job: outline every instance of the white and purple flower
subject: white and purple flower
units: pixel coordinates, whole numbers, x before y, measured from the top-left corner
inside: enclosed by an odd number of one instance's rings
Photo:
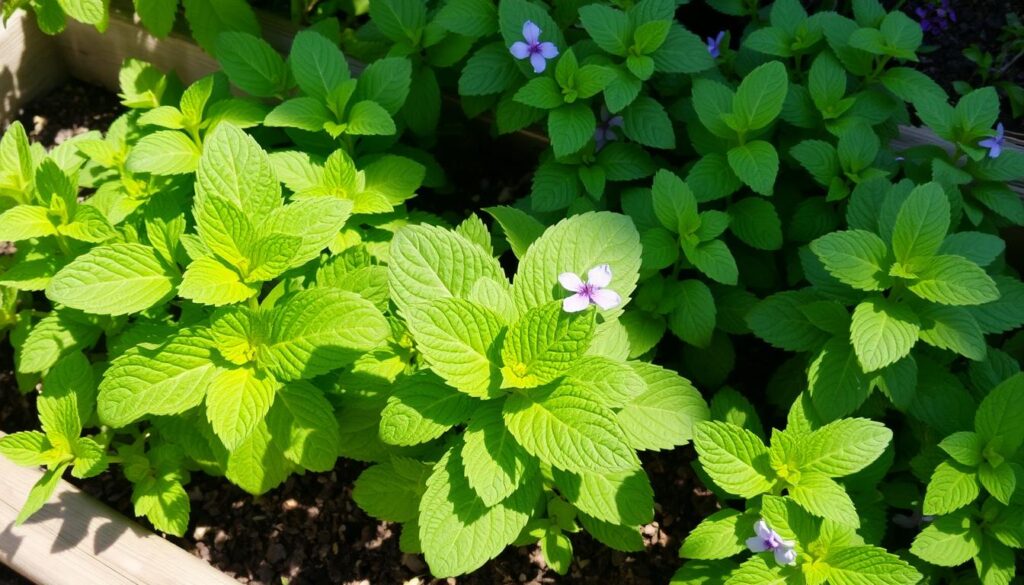
[[[714,37],[706,37],[707,48],[709,53],[713,59],[719,58],[721,53],[721,44],[727,31],[722,30]]]
[[[567,312],[577,312],[585,310],[592,304],[596,305],[603,310],[611,309],[621,304],[621,298],[619,294],[606,288],[610,284],[612,277],[612,272],[609,264],[602,264],[591,269],[587,275],[588,280],[584,282],[576,273],[567,272],[560,274],[558,278],[560,284],[567,290],[576,294],[563,299],[563,309]]]
[[[596,127],[594,138],[596,145],[595,152],[600,151],[608,142],[618,140],[618,135],[613,129],[617,127],[621,128],[624,123],[623,117],[618,115],[612,116],[606,106],[602,106],[600,115],[601,121]]]
[[[746,539],[746,545],[751,552],[758,553],[771,551],[778,565],[794,565],[797,555],[794,542],[784,539],[776,532],[769,527],[763,519],[757,522],[754,527],[756,536]]]
[[[1000,156],[1005,138],[1003,124],[1000,122],[997,126],[995,135],[979,142],[979,146],[989,149],[988,156],[991,158],[996,158]]]
[[[558,48],[552,42],[540,42],[539,37],[542,31],[536,24],[528,20],[524,23],[522,32],[525,42],[517,41],[511,45],[510,52],[516,58],[521,60],[529,58],[535,73],[542,73],[546,68],[546,60],[556,58],[559,53]]]

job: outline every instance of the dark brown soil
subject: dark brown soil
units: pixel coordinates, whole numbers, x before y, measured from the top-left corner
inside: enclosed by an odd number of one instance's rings
[[[125,109],[120,103],[116,95],[96,86],[77,80],[72,80],[52,92],[24,106],[16,118],[23,124],[32,140],[50,148],[74,136],[90,130],[105,130]]]
[[[1003,28],[1007,23],[1007,15],[1012,12],[1024,19],[1024,5],[1017,0],[949,0],[950,7],[955,11],[957,20],[945,31],[926,32],[924,36],[925,50],[921,52],[921,61],[916,67],[934,79],[952,95],[956,95],[952,88],[953,81],[968,81],[974,86],[981,86],[981,80],[975,76],[976,65],[963,55],[963,50],[976,44],[984,51],[997,55],[1002,47],[999,37]],[[1006,68],[1002,77],[990,79],[989,82],[1009,81],[1024,85],[1024,57]],[[919,0],[906,3],[904,10],[916,20],[913,8],[930,0]],[[1009,112],[1008,106],[1004,111]]]

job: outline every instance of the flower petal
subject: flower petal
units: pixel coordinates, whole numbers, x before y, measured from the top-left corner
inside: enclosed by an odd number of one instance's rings
[[[595,290],[591,295],[591,299],[603,310],[608,310],[617,307],[621,302],[621,298],[619,294],[612,290],[608,289]]]
[[[598,287],[605,287],[609,285],[612,279],[612,272],[610,266],[607,264],[602,264],[591,269],[588,273],[588,284]]]
[[[559,51],[556,45],[550,42],[543,42],[539,44],[540,54],[546,59],[553,59],[559,55]]]
[[[999,157],[1001,153],[1002,147],[1001,143],[994,143],[990,148],[988,156],[993,159]]]
[[[748,549],[752,552],[757,553],[764,552],[769,550],[764,540],[756,536],[746,539],[745,543]]]
[[[546,68],[546,59],[539,53],[533,53],[530,57],[530,62],[533,68],[535,73],[542,73]]]
[[[771,540],[775,534],[763,519],[757,521],[754,526],[755,532],[762,540],[766,541]]]
[[[607,126],[611,127],[616,126],[621,128],[624,124],[624,120],[622,116],[614,116],[608,120]]]
[[[514,43],[510,48],[510,52],[515,58],[520,59],[526,59],[529,55],[529,46],[525,43],[520,41]]]
[[[577,292],[582,288],[584,284],[581,278],[577,274],[570,272],[565,272],[558,275],[558,280],[562,287],[571,292]]]
[[[563,300],[563,310],[570,313],[580,312],[586,309],[590,304],[590,299],[583,295],[577,293],[577,294],[568,297]]]
[[[779,547],[774,550],[774,555],[776,562],[780,565],[791,565],[795,564],[797,554],[794,549],[785,547]]]
[[[525,40],[530,44],[536,44],[540,36],[541,30],[536,24],[529,20],[524,22],[522,33]]]
[[[1004,136],[1004,131],[1005,131],[1003,123],[1001,123],[1001,122],[997,124],[996,133],[996,139],[999,140],[1003,138]]]

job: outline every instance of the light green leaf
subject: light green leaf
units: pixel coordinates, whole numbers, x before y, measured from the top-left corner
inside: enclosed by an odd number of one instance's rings
[[[550,382],[564,372],[587,351],[594,334],[595,312],[591,310],[575,313],[566,313],[559,302],[552,302],[527,310],[518,321],[510,327],[501,348],[502,374],[505,384],[520,388],[531,388]]]
[[[916,342],[920,326],[917,316],[905,305],[898,304],[881,297],[874,297],[862,302],[854,309],[850,331],[850,336],[855,352],[866,374],[897,362],[908,354]]]
[[[973,502],[978,496],[980,492],[979,480],[975,471],[959,464],[949,461],[944,461],[937,466],[928,484],[923,504],[923,512],[928,515],[939,515],[951,513]]]
[[[966,513],[956,513],[948,516],[940,516],[930,523],[916,536],[910,549],[913,554],[934,565],[952,567],[960,565],[970,560],[980,552],[982,535],[980,530]]]
[[[276,391],[280,384],[274,379],[249,368],[235,368],[227,370],[222,370],[209,381],[206,400],[206,415],[212,426],[214,432],[229,451],[238,447],[255,429],[258,423],[264,419],[274,400]]]
[[[44,207],[32,205],[18,205],[0,213],[0,241],[19,241],[43,237],[56,234],[57,230],[48,214],[48,210]]]
[[[710,418],[709,409],[700,394],[686,379],[674,372],[651,364],[635,362],[630,364],[646,384],[646,390],[628,402],[617,412],[616,417],[630,445],[638,450],[664,450],[683,445],[694,437],[694,426]]]
[[[555,484],[562,495],[579,510],[594,518],[617,525],[632,526],[647,524],[653,519],[654,511],[653,489],[645,471],[637,470],[600,474],[591,472],[573,473],[556,469],[553,472]]]
[[[901,206],[893,229],[892,244],[897,261],[904,263],[916,258],[923,258],[935,255],[942,244],[950,225],[950,207],[949,202],[940,184],[936,183],[929,183],[915,188],[908,196]]]
[[[915,270],[917,279],[907,286],[912,292],[923,299],[946,305],[960,306],[965,305],[979,305],[998,300],[1000,293],[994,281],[977,265],[960,256],[942,255],[923,260],[924,266]]]
[[[357,504],[368,513],[382,520],[396,522],[409,522],[417,517],[419,504],[426,486],[426,482],[431,473],[430,467],[424,463],[402,457],[394,457],[390,460],[373,466],[361,473],[355,484],[352,495]]]
[[[468,420],[478,403],[467,395],[448,386],[439,378],[426,372],[421,372],[400,381],[396,386],[381,414],[380,437],[388,444],[404,446],[425,443],[441,436],[452,427]]]
[[[694,444],[703,468],[717,485],[727,492],[746,498],[751,498],[770,490],[774,481],[774,474],[770,467],[768,450],[757,436],[746,429],[727,423],[712,421],[696,425],[694,432]]]
[[[505,329],[499,316],[487,309],[464,300],[455,298],[441,298],[434,301],[410,306],[405,312],[407,323],[419,350],[433,371],[454,388],[471,396],[479,398],[493,398],[500,393],[501,376],[498,369],[500,344]]]
[[[828,565],[827,573],[829,581],[835,585],[865,585],[883,583],[887,585],[913,585],[921,580],[921,575],[910,565],[898,557],[880,548],[868,546],[851,546],[830,550],[821,561]]]
[[[568,388],[557,387],[540,389],[534,392],[512,394],[504,404],[504,416],[507,427],[520,445],[533,455],[554,466],[567,471],[604,473],[637,469],[639,462],[613,412],[595,401]]]
[[[153,306],[170,297],[178,278],[171,269],[164,264],[159,255],[153,248],[139,244],[118,243],[97,247],[75,259],[56,274],[47,287],[47,297],[53,301],[88,313],[108,315],[121,315],[138,312]]]
[[[334,409],[321,390],[309,382],[297,381],[285,385],[278,389],[274,403],[268,415],[267,423],[273,439],[281,448],[285,457],[296,464],[311,471],[326,472],[334,468],[340,452],[340,433],[338,420],[334,415]]]
[[[823,474],[814,472],[801,473],[797,484],[788,488],[789,496],[804,508],[816,516],[832,520],[845,526],[860,527],[860,520],[853,502],[842,486]]]
[[[157,175],[172,175],[190,173],[194,172],[198,166],[201,152],[195,142],[182,132],[171,130],[162,130],[142,137],[131,150],[125,164],[128,170],[135,173],[149,173]]]
[[[292,472],[293,466],[285,457],[283,452],[273,440],[265,422],[261,420],[248,438],[229,453],[225,473],[225,477],[250,494],[261,495],[282,483]]]
[[[890,262],[888,249],[884,242],[875,234],[865,230],[849,230],[830,233],[812,242],[810,248],[821,261],[830,274],[842,282],[861,290],[872,291],[884,290],[890,287],[893,281],[888,272]]]
[[[537,460],[519,445],[506,427],[502,412],[502,402],[490,401],[479,407],[474,413],[464,433],[464,444],[461,453],[469,485],[485,505],[493,506],[506,499],[522,485],[528,483],[539,469]]]
[[[772,194],[776,177],[779,169],[779,161],[778,154],[771,144],[762,140],[754,140],[743,145],[730,148],[727,154],[729,165],[739,179],[749,186],[757,193],[768,196]]]

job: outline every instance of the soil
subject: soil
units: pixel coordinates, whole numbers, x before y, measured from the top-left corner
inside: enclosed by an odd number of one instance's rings
[[[1002,47],[999,37],[1010,13],[1015,13],[1024,20],[1024,5],[1017,0],[950,0],[949,5],[955,12],[957,20],[945,31],[924,32],[924,46],[920,54],[921,61],[916,67],[934,79],[952,95],[956,95],[952,83],[963,79],[978,87],[981,83],[980,79],[974,77],[977,66],[963,55],[963,50],[975,44],[996,56]],[[1024,86],[1024,56],[1008,67],[999,79],[990,79],[990,83],[997,81],[1010,81]],[[906,3],[904,10],[915,20],[914,8],[919,5],[927,4],[928,0]],[[1010,112],[1008,104],[1003,111]]]
[[[24,126],[31,140],[50,148],[74,136],[90,130],[105,130],[125,109],[115,95],[102,88],[77,80],[72,80],[48,94],[24,106],[16,117]]]

